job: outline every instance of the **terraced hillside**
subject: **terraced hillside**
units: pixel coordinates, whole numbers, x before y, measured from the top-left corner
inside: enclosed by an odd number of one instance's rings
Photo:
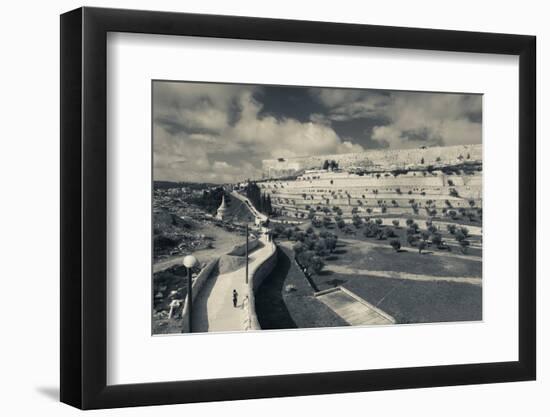
[[[273,207],[282,214],[293,217],[307,217],[310,212],[319,213],[327,208],[333,209],[337,207],[341,210],[344,217],[357,213],[441,215],[447,213],[458,213],[481,207],[482,197],[482,172],[477,170],[468,174],[462,173],[450,175],[441,172],[413,171],[395,176],[389,173],[358,175],[345,172],[318,172],[300,175],[294,180],[281,181],[273,180],[258,183],[263,192],[270,194]]]
[[[271,177],[257,183],[263,192],[270,195],[273,206],[281,215],[298,218],[320,216],[329,210],[336,211],[345,219],[357,214],[441,216],[456,218],[481,214],[482,198],[482,145],[467,146],[437,147],[423,149],[391,150],[382,150],[353,154],[331,155],[264,161],[264,175]],[[338,169],[322,169],[326,160],[337,162]],[[277,174],[286,174],[286,179],[277,178]]]

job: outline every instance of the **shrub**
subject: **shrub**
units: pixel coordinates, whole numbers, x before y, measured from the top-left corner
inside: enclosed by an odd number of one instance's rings
[[[295,253],[297,255],[304,251],[305,248],[303,243],[299,242],[298,242],[293,246],[293,250]]]
[[[377,218],[375,221],[377,225],[380,225],[378,226],[382,225],[383,222],[381,218]]]
[[[414,222],[415,221],[411,218],[407,218],[409,219],[406,219],[406,224],[407,226],[411,226]]]
[[[415,246],[415,244],[417,240],[416,236],[412,235],[414,234],[409,234],[407,237],[407,241],[411,246]]]
[[[463,231],[457,231],[455,234],[455,239],[459,242],[465,241],[466,237],[462,232]]]
[[[443,240],[441,235],[442,234],[437,233],[433,234],[431,239],[432,243],[438,247],[442,245],[443,244]]]
[[[379,231],[379,226],[375,223],[367,223],[365,228],[364,235],[364,236],[369,238],[377,236],[377,235]]]
[[[448,224],[447,227],[447,229],[450,234],[454,234],[455,233],[457,229],[456,225],[452,224]]]
[[[412,227],[408,227],[410,228],[407,228],[406,233],[408,235],[415,235],[416,233],[416,229]]]
[[[420,241],[418,245],[419,254],[423,253],[422,252],[426,247],[426,242],[424,241]]]
[[[394,239],[390,241],[390,244],[395,251],[398,252],[400,250],[401,246],[400,240],[396,239]]]
[[[355,230],[349,225],[348,225],[343,229],[344,233],[349,234],[354,234],[355,232]]]
[[[394,219],[392,222],[392,223],[396,228],[399,227],[399,220]]]

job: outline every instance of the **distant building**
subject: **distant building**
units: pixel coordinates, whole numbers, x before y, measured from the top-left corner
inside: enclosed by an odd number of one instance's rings
[[[218,209],[215,217],[219,220],[224,220],[227,209],[227,207],[225,201],[225,196],[222,196],[222,201]]]

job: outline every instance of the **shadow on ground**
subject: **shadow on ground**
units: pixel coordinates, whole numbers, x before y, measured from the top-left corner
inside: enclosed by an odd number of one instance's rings
[[[51,400],[56,401],[56,402],[60,400],[60,391],[59,387],[55,386],[51,386],[47,387],[36,387],[36,391],[45,397],[49,398]]]
[[[278,249],[277,258],[277,263],[270,275],[270,279],[266,279],[259,289],[255,296],[255,302],[257,315],[262,329],[279,329],[284,328],[288,329],[297,327],[288,310],[283,298],[283,288],[286,276],[291,267],[291,260],[282,250]]]

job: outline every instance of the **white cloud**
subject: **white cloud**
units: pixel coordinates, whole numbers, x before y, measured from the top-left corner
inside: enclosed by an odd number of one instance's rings
[[[380,124],[373,127],[371,139],[391,148],[417,147],[423,145],[451,145],[481,143],[481,123],[482,99],[480,95],[409,92],[384,92],[368,90],[322,89],[311,89],[312,95],[327,108],[327,118],[334,121],[347,121],[357,119],[366,119],[377,120]]]
[[[261,176],[261,159],[293,156],[355,152],[362,151],[362,147],[343,140],[326,122],[315,120],[303,123],[294,119],[259,115],[263,105],[254,98],[255,87],[210,84],[169,83],[161,82],[154,85],[154,179],[189,181],[231,182]],[[227,161],[220,160],[220,153],[227,155]]]
[[[392,93],[392,99],[385,108],[385,113],[390,122],[388,125],[378,126],[373,129],[372,138],[382,143],[386,143],[392,148],[417,147],[424,144],[433,145],[452,145],[481,143],[482,136],[481,125],[481,112],[482,100],[481,96],[452,94],[446,94]]]

